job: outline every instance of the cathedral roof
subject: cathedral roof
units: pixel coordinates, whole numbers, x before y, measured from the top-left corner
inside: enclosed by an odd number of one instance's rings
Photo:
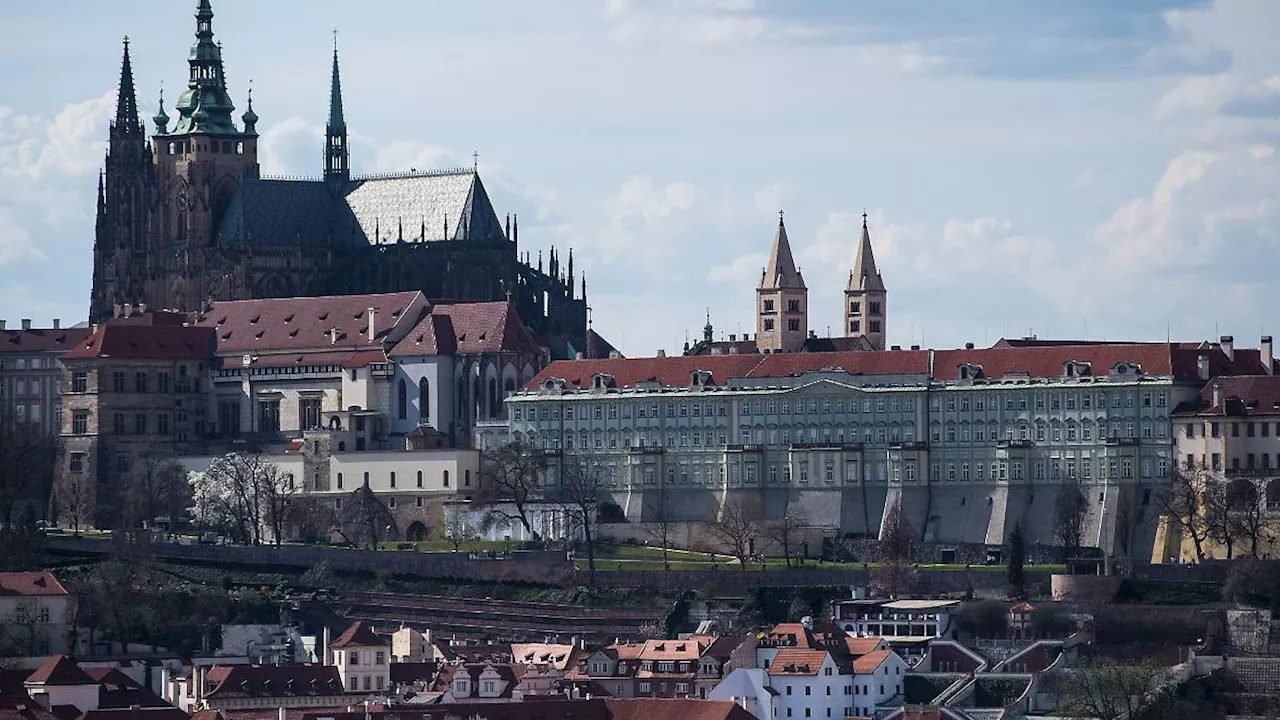
[[[506,239],[503,230],[478,174],[470,169],[464,171],[420,172],[352,179],[336,193],[324,181],[244,179],[230,204],[219,230],[222,243],[282,246],[335,247],[384,243],[476,239]]]
[[[472,303],[443,303],[433,306],[430,314],[422,319],[389,353],[391,358],[405,357],[506,352],[510,353],[537,354],[541,351],[536,338],[524,324],[515,308],[507,302],[476,302]]]
[[[780,217],[779,223],[772,246],[770,256],[761,280],[761,289],[785,288],[790,289],[805,289],[804,281],[794,262],[784,223]]]

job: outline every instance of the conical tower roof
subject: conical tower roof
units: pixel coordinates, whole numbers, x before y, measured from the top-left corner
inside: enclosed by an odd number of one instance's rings
[[[867,214],[863,213],[863,226],[859,246],[856,254],[854,266],[848,282],[847,290],[878,291],[884,291],[885,287],[876,266],[867,223]]]
[[[327,128],[330,133],[341,133],[346,131],[341,90],[339,68],[338,52],[335,38],[331,79],[331,94]]]
[[[780,214],[779,223],[772,246],[770,256],[762,277],[760,289],[806,289],[801,275],[795,265],[784,222]]]
[[[129,50],[129,41],[127,36],[124,40],[124,46],[116,110],[114,124],[118,131],[128,134],[142,133],[142,126],[139,120],[139,116]]]

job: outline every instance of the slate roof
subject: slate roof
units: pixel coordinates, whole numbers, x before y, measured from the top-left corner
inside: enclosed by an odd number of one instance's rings
[[[928,371],[929,351],[889,351],[884,352],[804,353],[786,353],[755,355],[691,356],[593,360],[565,360],[551,363],[525,386],[525,390],[537,390],[546,378],[563,378],[567,388],[589,388],[596,373],[613,374],[616,387],[633,387],[641,382],[656,381],[665,387],[689,387],[691,372],[704,369],[712,373],[711,385],[723,385],[731,379],[786,377],[813,371],[839,369],[855,375],[925,375]]]
[[[373,630],[371,625],[363,622],[356,622],[347,629],[329,644],[330,649],[352,646],[363,647],[376,647],[389,646],[390,642],[387,637],[376,634]]]
[[[478,239],[490,240],[505,239],[505,234],[477,172],[467,170],[418,172],[354,179],[340,188],[332,188],[321,180],[244,179],[230,203],[219,230],[223,244],[249,244],[263,246],[356,247],[382,243]]]
[[[314,355],[333,357],[333,353],[342,353],[343,357],[321,361],[337,364],[349,362],[351,353],[372,350],[382,353],[382,346],[370,342],[368,308],[375,308],[375,341],[397,338],[399,332],[417,322],[418,317],[406,317],[417,307],[425,308],[425,300],[419,291],[356,295],[282,298],[216,302],[196,319],[199,327],[216,331],[218,354],[227,357],[229,362],[239,362],[241,354],[256,354],[258,363],[296,363],[296,355],[303,355],[306,360],[318,360]],[[291,357],[272,360],[266,358],[274,353]],[[337,332],[336,343],[330,335],[331,329]]]
[[[10,353],[64,352],[76,346],[91,334],[91,327],[74,327],[54,330],[48,329],[15,330],[11,329],[0,331],[0,354]]]
[[[389,352],[390,357],[447,356],[460,354],[505,353],[538,354],[540,349],[537,339],[527,327],[512,304],[500,301],[492,302],[439,303]]]
[[[433,682],[441,664],[434,662],[422,662],[420,663],[391,663],[389,666],[390,682],[394,685],[410,684],[418,682],[423,682],[429,684]]]
[[[586,358],[591,359],[597,359],[608,358],[616,354],[620,357],[623,355],[610,343],[602,336],[592,328],[588,328],[586,336],[586,347],[583,351]]]
[[[0,596],[50,596],[67,595],[68,591],[51,572],[2,572],[0,576]]]
[[[50,658],[28,677],[25,681],[27,685],[45,685],[49,686],[70,685],[94,685],[98,682],[84,672],[75,662],[65,655],[59,655]]]
[[[62,356],[63,360],[85,359],[110,357],[117,358],[163,360],[201,360],[209,358],[213,354],[214,333],[208,328],[164,325],[120,324],[109,322],[97,327],[86,339]]]

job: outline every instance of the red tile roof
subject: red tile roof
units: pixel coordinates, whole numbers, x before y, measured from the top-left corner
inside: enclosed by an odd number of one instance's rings
[[[1033,612],[1036,608],[1028,602],[1024,601],[1011,607],[1009,612],[1023,614]]]
[[[26,679],[26,685],[96,685],[96,681],[82,670],[75,662],[65,655],[59,655],[50,658]]]
[[[393,357],[494,353],[518,353],[535,355],[540,352],[539,344],[512,305],[506,302],[476,302],[472,303],[440,303],[433,306],[430,312],[389,353]]]
[[[695,640],[647,640],[639,656],[641,660],[696,660],[701,656],[702,646]]]
[[[606,698],[604,702],[608,711],[609,720],[754,720],[754,716],[742,707],[732,702],[685,699],[661,699],[639,698],[632,699]]]
[[[928,371],[929,355],[928,351],[889,351],[881,352],[786,353],[772,354],[705,356],[681,356],[621,359],[558,361],[551,364],[526,385],[524,389],[537,390],[546,378],[563,378],[569,388],[590,388],[594,374],[602,373],[614,376],[615,387],[631,387],[643,382],[655,381],[666,387],[688,387],[692,372],[702,370],[711,371],[711,385],[722,385],[731,379],[788,377],[819,370],[840,370],[856,375],[925,375]]]
[[[1205,385],[1196,403],[1186,403],[1176,410],[1178,415],[1189,414],[1270,415],[1280,414],[1280,376],[1270,375],[1216,377]],[[1220,390],[1220,402],[1215,406],[1213,399],[1215,386]]]
[[[418,291],[378,294],[265,299],[217,302],[197,318],[197,326],[216,329],[218,354],[232,356],[250,353],[262,355],[277,353],[334,352],[369,349],[372,341],[368,336],[369,308],[375,308],[375,336],[372,340],[398,340],[404,331],[420,319],[418,313],[426,308],[425,299]]]
[[[330,649],[352,646],[386,646],[390,645],[389,639],[375,633],[371,625],[363,622],[356,622],[328,645]]]
[[[1058,345],[1023,347],[1004,347],[984,349],[934,350],[933,377],[942,381],[959,380],[959,368],[963,365],[981,365],[983,378],[995,380],[1020,373],[1035,378],[1058,378],[1064,376],[1064,364],[1070,361],[1090,363],[1092,376],[1106,376],[1114,365],[1121,363],[1138,364],[1145,376],[1169,376],[1173,374],[1170,347],[1162,344],[1088,344],[1084,345]]]
[[[25,694],[18,695],[0,695],[0,720],[58,720],[57,716],[45,709]]]
[[[48,572],[2,572],[0,576],[0,596],[49,596],[66,595],[69,593],[53,574]]]
[[[850,655],[854,657],[865,655],[880,648],[884,641],[883,637],[847,637],[844,641]]]
[[[176,360],[201,360],[211,357],[213,352],[214,335],[211,329],[205,328],[164,325],[129,324],[110,322],[99,326],[73,349],[63,355],[62,360],[100,358],[105,357],[137,359]]]
[[[189,720],[190,716],[185,712],[175,707],[131,707],[127,706],[122,708],[98,709],[88,711],[79,716],[79,720]]]
[[[217,698],[306,696],[325,696],[342,694],[344,690],[336,667],[309,665],[273,666],[233,665],[211,667],[206,674],[206,697]]]
[[[0,330],[0,354],[11,353],[64,352],[78,345],[91,334],[91,327],[76,328],[16,330]]]
[[[829,654],[824,650],[820,650],[797,648],[783,648],[778,651],[770,663],[768,669],[768,675],[818,675]]]
[[[894,653],[890,650],[876,650],[855,659],[853,663],[853,669],[856,674],[872,674]]]

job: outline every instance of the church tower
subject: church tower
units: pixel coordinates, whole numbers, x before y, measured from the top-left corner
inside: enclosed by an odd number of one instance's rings
[[[112,315],[114,305],[146,301],[144,284],[148,276],[146,247],[147,239],[147,211],[154,169],[145,134],[145,129],[139,118],[128,41],[126,37],[121,68],[116,112],[110,126],[108,149],[103,173],[99,177],[90,314],[90,322],[97,322]]]
[[[349,153],[347,142],[347,130],[344,118],[339,70],[338,54],[335,36],[331,83],[331,94],[328,120],[326,126],[326,139],[324,165],[324,177],[326,182],[340,184],[347,182],[350,178]]]
[[[864,212],[862,233],[853,268],[850,274],[845,294],[845,337],[865,336],[874,350],[884,350],[886,334],[885,322],[886,306],[886,289],[875,262],[867,222],[867,216]]]
[[[778,226],[767,265],[764,269],[757,293],[757,348],[762,352],[793,352],[801,349],[808,335],[807,310],[807,290],[802,277],[795,265],[781,212]]]

